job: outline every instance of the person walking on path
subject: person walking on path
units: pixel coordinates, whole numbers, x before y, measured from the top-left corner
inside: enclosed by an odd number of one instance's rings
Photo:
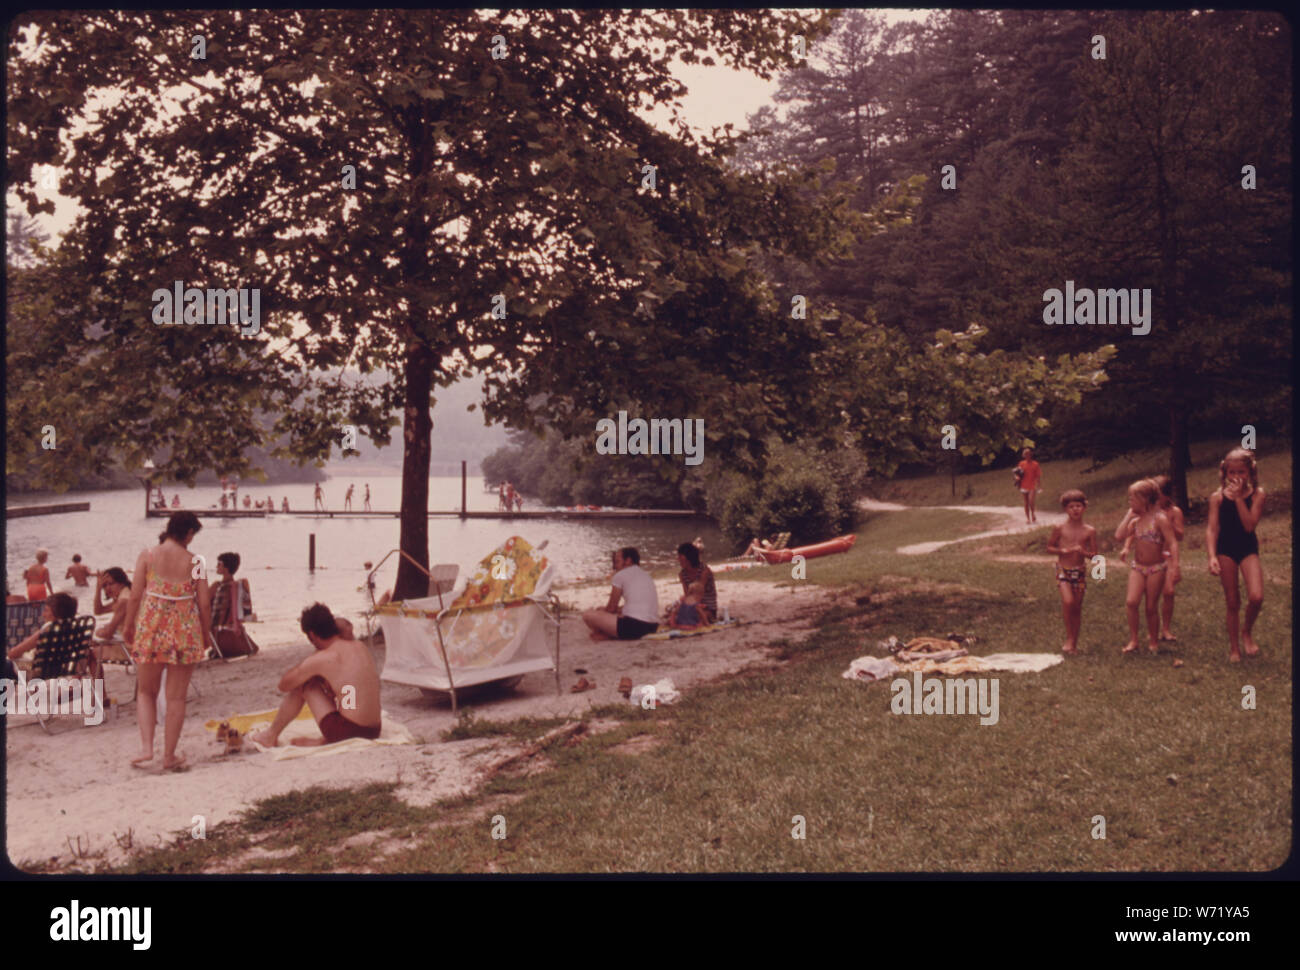
[[[124,632],[137,666],[138,689],[137,712],[142,750],[130,763],[140,768],[153,760],[158,696],[166,673],[163,771],[183,770],[186,759],[176,753],[186,711],[186,696],[195,665],[201,661],[206,651],[210,626],[210,590],[188,547],[202,527],[195,513],[184,511],[171,514],[158,546],[142,551],[137,560]]]
[[[1036,522],[1036,495],[1040,488],[1042,477],[1041,467],[1033,458],[1033,449],[1027,447],[1022,453],[1022,460],[1016,467],[1014,476],[1024,500],[1025,513],[1027,522]]]
[[[316,511],[326,511],[323,500],[323,491],[320,484],[316,483],[314,492],[315,508]]]
[[[372,510],[371,505],[370,486],[366,482],[365,487],[363,506],[363,510],[368,512]]]

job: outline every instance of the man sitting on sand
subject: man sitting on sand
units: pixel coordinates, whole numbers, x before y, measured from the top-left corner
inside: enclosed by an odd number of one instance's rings
[[[337,621],[325,605],[317,603],[303,611],[300,625],[316,652],[289,670],[279,681],[278,689],[286,694],[270,728],[251,736],[251,740],[266,747],[276,747],[281,732],[298,716],[304,703],[308,705],[321,730],[322,739],[294,739],[293,744],[304,746],[329,744],[355,737],[377,739],[381,732],[380,686],[377,672],[367,647],[353,639],[351,625],[345,620]]]
[[[640,567],[638,549],[626,547],[613,553],[614,573],[610,598],[604,609],[585,611],[582,616],[593,640],[636,640],[655,632],[658,627],[658,604],[657,593],[653,579]],[[624,601],[623,609],[619,608],[619,599]]]

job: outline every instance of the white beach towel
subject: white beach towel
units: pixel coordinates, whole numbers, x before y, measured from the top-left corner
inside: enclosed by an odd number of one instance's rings
[[[860,680],[870,682],[894,676],[899,670],[897,663],[891,658],[880,658],[869,656],[855,658],[850,664],[848,668],[842,675],[845,679]]]

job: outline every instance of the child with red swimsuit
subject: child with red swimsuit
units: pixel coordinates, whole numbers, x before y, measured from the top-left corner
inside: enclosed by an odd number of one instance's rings
[[[1033,458],[1033,448],[1025,448],[1022,453],[1022,460],[1016,467],[1016,477],[1019,489],[1024,499],[1026,518],[1027,522],[1036,522],[1036,493],[1041,490],[1040,485],[1042,476],[1041,467]]]

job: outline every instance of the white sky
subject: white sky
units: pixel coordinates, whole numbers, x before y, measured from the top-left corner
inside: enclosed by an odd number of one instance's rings
[[[777,77],[767,82],[754,75],[720,66],[711,67],[679,65],[677,75],[690,91],[682,100],[682,113],[688,124],[703,134],[709,134],[712,128],[731,123],[739,130],[745,126],[747,115],[771,103],[778,86]],[[39,214],[32,218],[50,237],[51,243],[69,228],[78,210],[73,201],[60,196],[53,188],[38,188],[38,196],[56,201],[53,215]],[[929,11],[913,9],[888,9],[879,11],[890,24],[905,20],[923,20]],[[14,211],[20,204],[12,191],[7,198],[7,207]],[[669,113],[662,110],[658,123],[664,123]],[[815,60],[815,45],[810,45],[809,58]],[[38,169],[38,183],[45,170]]]

